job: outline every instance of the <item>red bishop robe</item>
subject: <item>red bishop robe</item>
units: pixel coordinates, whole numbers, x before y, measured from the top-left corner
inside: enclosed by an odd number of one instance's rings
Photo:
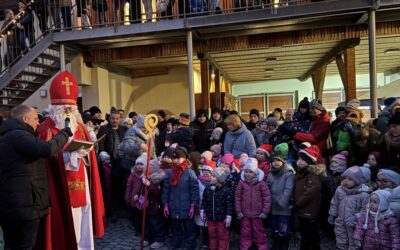
[[[72,214],[71,207],[77,207],[86,205],[81,192],[74,192],[82,185],[78,185],[82,179],[84,180],[83,161],[81,161],[80,170],[76,172],[66,170],[64,165],[63,152],[60,152],[57,156],[51,158],[46,161],[48,176],[50,203],[50,207],[49,214],[41,226],[36,246],[37,249],[56,250],[70,250],[77,249],[77,246]],[[101,186],[95,152],[92,149],[88,155],[90,167],[86,168],[89,182],[85,184],[89,186],[91,200],[93,231],[94,237],[100,237],[104,236],[105,230],[105,213]],[[44,140],[49,141],[58,131],[53,120],[48,118],[38,127],[38,137]],[[74,135],[74,139],[90,141],[90,136],[82,124],[78,123],[78,128]]]

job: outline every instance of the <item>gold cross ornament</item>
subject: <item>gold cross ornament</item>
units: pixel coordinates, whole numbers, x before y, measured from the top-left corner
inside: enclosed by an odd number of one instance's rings
[[[70,86],[73,86],[73,82],[70,82],[68,76],[67,78],[66,76],[65,81],[62,81],[62,85],[64,85],[66,89],[66,94],[68,95],[72,94],[70,92]]]

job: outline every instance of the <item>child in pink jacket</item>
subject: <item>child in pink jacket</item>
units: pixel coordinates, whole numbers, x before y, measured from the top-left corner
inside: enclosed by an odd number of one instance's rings
[[[362,213],[358,220],[354,234],[355,245],[358,249],[371,250],[377,249],[388,250],[400,249],[400,233],[399,224],[395,214],[391,211],[390,207],[391,192],[386,190],[377,190],[371,194],[370,201],[368,205],[368,209]]]
[[[243,170],[241,174],[241,179],[235,193],[235,209],[238,219],[241,219],[240,246],[240,250],[248,250],[252,245],[254,235],[255,242],[259,250],[266,250],[268,249],[266,236],[263,225],[263,219],[265,219],[270,211],[271,205],[271,194],[266,184],[263,180],[265,174],[258,167],[258,161],[254,158],[249,158],[246,162]]]

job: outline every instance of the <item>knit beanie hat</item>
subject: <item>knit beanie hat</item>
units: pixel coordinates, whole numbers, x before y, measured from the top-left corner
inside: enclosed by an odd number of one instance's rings
[[[261,151],[268,157],[266,158],[270,158],[273,152],[272,145],[268,144],[264,144],[260,146],[257,150],[257,151]]]
[[[171,117],[173,118],[169,118],[166,123],[169,124],[169,123],[173,125],[179,125],[179,120],[175,118]]]
[[[274,149],[274,153],[277,154],[282,155],[285,159],[288,155],[289,151],[289,145],[286,143],[281,143],[277,145],[276,145]]]
[[[138,128],[140,128],[144,127],[145,116],[143,115],[138,115],[137,117],[137,121],[134,126]]]
[[[110,159],[110,155],[105,151],[102,151],[99,155],[101,161],[104,161]]]
[[[198,117],[204,116],[208,118],[208,110],[204,109],[201,109],[197,110],[196,114],[196,118],[200,118]]]
[[[364,166],[360,167],[360,168],[362,172],[363,178],[369,182],[371,179],[371,172],[369,168]]]
[[[249,158],[247,154],[243,153],[243,155],[242,153],[239,159],[239,167],[241,167],[241,168],[245,166],[246,163]]]
[[[211,112],[212,116],[214,113],[218,113],[221,114],[221,110],[218,108],[213,108]]]
[[[389,120],[388,125],[397,124],[395,125],[400,125],[400,113],[398,112],[394,114]]]
[[[254,158],[248,158],[244,166],[244,170],[249,170],[255,173],[257,173],[258,167],[258,161]]]
[[[298,109],[303,108],[307,109],[308,111],[310,103],[307,97],[304,97],[303,100],[300,101],[298,107]]]
[[[224,163],[230,165],[233,163],[234,159],[234,158],[233,154],[228,153],[224,155],[220,160],[221,163]]]
[[[210,151],[214,152],[216,156],[220,156],[221,155],[222,145],[220,144],[216,144],[212,146],[211,145]]]
[[[189,114],[185,113],[181,113],[179,117],[179,124],[186,126],[189,126],[190,124],[190,118]]]
[[[164,119],[166,117],[166,113],[162,110],[159,110],[157,113],[158,115]]]
[[[332,157],[331,161],[334,161],[339,164],[343,166],[347,166],[347,158],[349,154],[347,151],[341,151],[341,152],[337,154]]]
[[[362,179],[363,177],[362,172],[359,166],[353,166],[349,168],[342,174],[343,177],[346,176],[352,179],[356,184],[356,185],[360,185],[362,183]]]
[[[169,149],[167,149],[162,153],[162,157],[161,158],[167,157],[168,158],[173,159],[174,157],[174,152],[173,150],[168,148]]]
[[[221,136],[223,132],[223,129],[220,127],[216,127],[212,132],[210,138],[210,140],[215,140],[217,141],[221,139]]]
[[[91,121],[92,118],[90,114],[83,114],[82,117],[83,123],[85,124],[90,121]]]
[[[97,113],[102,113],[100,109],[96,106],[92,106],[89,110],[89,111],[92,116],[96,114]]]
[[[218,182],[222,184],[225,183],[226,180],[229,175],[229,174],[225,172],[222,168],[217,168],[212,171],[212,175],[218,180]]]
[[[308,148],[303,149],[298,152],[299,156],[303,159],[309,164],[315,164],[320,156],[320,151],[318,147],[314,145],[313,145]]]
[[[347,114],[347,111],[345,107],[342,107],[340,106],[335,109],[335,113],[336,117],[340,112],[346,112]]]
[[[385,108],[389,109],[389,107],[398,99],[395,97],[389,97],[384,100],[384,104]]]
[[[182,147],[178,147],[177,149],[176,147],[174,154],[174,158],[178,159],[181,158],[186,158],[187,160],[188,156],[188,153],[186,149],[187,148]]]
[[[380,152],[378,151],[373,151],[369,154],[372,155],[375,157],[375,160],[378,160],[380,155]]]
[[[145,167],[147,164],[147,153],[144,153],[138,157],[135,162],[135,164],[139,164],[140,163],[144,165]]]
[[[348,101],[346,105],[346,108],[349,109],[359,109],[360,105],[360,101],[357,99],[353,99],[349,101]]]
[[[267,126],[271,126],[276,127],[278,125],[277,120],[273,117],[269,117],[266,122]]]
[[[285,158],[284,156],[280,154],[274,153],[271,158],[271,162],[274,160],[278,160],[284,163],[284,164],[286,163]]]
[[[201,168],[201,170],[207,170],[211,172],[212,171],[216,168],[216,163],[214,161],[206,160],[205,160],[202,165]]]
[[[315,108],[321,111],[325,111],[326,110],[324,106],[323,106],[321,101],[317,99],[313,99],[310,103],[310,107],[313,108]]]
[[[378,176],[380,175],[385,177],[391,181],[391,182],[395,184],[395,186],[399,186],[400,184],[400,174],[392,170],[388,169],[380,169],[377,174]]]
[[[308,142],[302,142],[299,146],[300,151],[302,149],[303,149],[311,147],[312,144]]]
[[[257,115],[255,116],[260,117],[259,111],[256,109],[251,109],[249,115]]]
[[[159,161],[156,159],[152,159],[150,162],[150,167],[149,171],[151,175],[152,174],[156,172],[160,169]]]
[[[211,161],[212,159],[212,152],[210,151],[204,151],[201,155],[201,157],[207,160]]]

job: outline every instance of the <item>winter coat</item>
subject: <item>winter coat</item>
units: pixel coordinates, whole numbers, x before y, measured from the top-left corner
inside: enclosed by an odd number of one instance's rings
[[[397,219],[393,213],[391,213],[377,222],[378,224],[379,232],[377,233],[374,232],[375,224],[375,217],[371,214],[367,215],[369,216],[367,225],[367,229],[363,229],[366,219],[366,211],[363,211],[360,216],[355,229],[354,235],[354,239],[361,241],[364,250],[374,250],[378,249],[383,250],[389,250],[400,249],[400,234],[399,223]]]
[[[101,127],[98,133],[97,138],[100,138],[104,135],[106,135],[104,139],[99,142],[98,146],[99,152],[105,151],[106,152],[110,155],[111,159],[115,159],[119,158],[119,154],[115,155],[115,153],[118,153],[118,148],[119,144],[123,141],[126,130],[127,129],[122,126],[118,126],[120,127],[116,130],[114,132],[110,125],[108,124],[106,125]]]
[[[267,186],[263,180],[263,174],[258,176],[258,180],[253,183],[246,182],[244,176],[243,172],[242,172],[240,181],[236,190],[235,195],[235,208],[236,214],[243,213],[244,217],[253,218],[259,218],[260,213],[269,214],[271,207],[271,194]]]
[[[122,166],[126,169],[131,169],[135,164],[136,159],[144,152],[141,148],[141,144],[147,144],[147,140],[148,136],[142,132],[140,128],[135,125],[126,131],[124,138],[122,142],[119,146],[119,150],[125,154],[122,158]],[[152,158],[156,158],[155,151],[154,143],[152,143],[151,150]]]
[[[197,206],[199,202],[199,190],[198,181],[195,172],[191,168],[187,168],[182,174],[180,178],[179,182],[175,187],[171,183],[173,173],[172,169],[167,171],[167,175],[165,181],[164,179],[162,194],[162,204],[168,204],[169,208],[169,217],[173,219],[188,219],[190,206],[193,204]]]
[[[341,186],[338,187],[333,198],[332,198],[330,207],[329,211],[329,215],[336,217],[335,224],[339,224],[344,225],[346,219],[353,216],[357,213],[366,208],[369,200],[369,194],[361,189],[361,184],[360,186],[352,189],[346,189]]]
[[[158,156],[166,149],[165,144],[167,131],[167,122],[166,120],[162,120],[164,121],[158,123],[157,126],[157,127],[159,131],[159,135],[155,138],[156,152],[157,156]]]
[[[257,128],[252,129],[251,132],[253,136],[257,147],[258,147],[264,144],[268,143],[268,141],[269,137],[267,132],[261,129],[256,127]]]
[[[396,215],[399,220],[400,218],[400,186],[397,187],[391,190],[390,206],[389,206],[391,210]]]
[[[240,174],[236,172],[233,172],[228,176],[226,180],[225,184],[231,191],[233,197],[234,195],[237,187],[240,180]]]
[[[380,165],[393,170],[399,173],[400,173],[400,145],[398,146],[391,145],[389,141],[390,136],[388,132],[387,133],[381,136],[379,143],[378,142],[379,147],[378,147],[381,153],[377,163]]]
[[[245,153],[250,157],[254,157],[256,152],[256,145],[254,139],[254,138],[249,130],[248,131],[246,127],[243,122],[241,127],[235,131],[230,131],[226,133],[224,144],[224,154],[229,153],[233,154],[235,159],[236,158],[240,158],[241,154]]]
[[[225,185],[217,187],[213,186],[216,190],[213,190],[212,186],[208,185],[205,189],[203,193],[201,208],[204,209],[208,220],[217,221],[224,221],[227,215],[233,216],[233,194],[229,188]]]
[[[300,217],[315,219],[317,218],[320,210],[321,204],[321,191],[322,187],[321,178],[322,173],[325,171],[325,165],[321,164],[311,165],[303,172],[298,171],[296,177],[296,182],[294,195],[294,199],[296,207],[296,215]]]
[[[0,131],[0,221],[3,220],[15,221],[20,220],[32,220],[40,218],[48,214],[49,201],[47,171],[44,159],[53,156],[59,152],[68,141],[68,135],[62,130],[48,142],[34,137],[35,132],[30,126],[16,119],[8,119],[1,124]]]
[[[211,145],[210,137],[213,130],[214,129],[212,124],[211,121],[207,120],[203,123],[201,123],[197,120],[196,120],[192,122],[191,122],[190,126],[191,132],[193,136],[193,141],[195,149],[195,151],[197,151],[201,153],[204,151],[209,150],[209,149]]]
[[[270,171],[270,166],[269,161],[266,161],[260,164],[259,162],[259,169],[263,171],[264,175],[263,181],[266,181],[269,175]]]
[[[310,124],[311,122],[311,118],[308,114],[304,114],[299,111],[296,111],[293,116],[293,120],[298,131],[302,132],[306,132],[309,131]]]
[[[136,200],[133,198],[136,196],[140,197],[139,196],[144,194],[143,189],[142,175],[139,175],[135,173],[131,173],[127,181],[125,192],[125,202],[134,208],[138,208],[138,199]]]
[[[148,200],[149,204],[148,209],[148,214],[151,215],[159,215],[161,210],[161,198],[163,182],[166,175],[164,171],[160,169],[155,173],[151,174],[150,185],[148,191]]]
[[[196,225],[201,226],[207,226],[207,223],[202,220],[200,216],[200,207],[202,206],[204,190],[206,189],[206,187],[210,185],[209,181],[205,182],[204,182],[199,179],[198,178],[199,190],[199,209],[197,209],[194,219]]]
[[[267,180],[267,184],[271,192],[272,198],[272,206],[271,215],[282,215],[289,216],[292,214],[290,201],[292,197],[295,185],[295,176],[291,170],[285,165],[282,170],[277,173],[271,171]]]
[[[377,119],[376,126],[377,129],[383,134],[387,132],[388,130],[388,123],[390,118],[391,118],[393,114],[389,111],[387,110],[383,110],[379,115]]]
[[[326,171],[322,176],[322,183],[327,193],[330,197],[333,197],[335,193],[337,188],[340,186],[341,182],[341,173],[332,173],[332,171],[330,170],[326,170]]]
[[[170,137],[172,141],[172,143],[170,144],[176,143],[180,146],[181,146],[187,149],[188,152],[192,152],[194,148],[193,141],[191,135],[191,133],[190,128],[186,127],[181,127],[176,130],[178,131],[173,132]]]
[[[318,146],[319,150],[320,148],[321,155],[323,155],[327,147],[327,140],[329,136],[330,130],[330,119],[328,113],[326,113],[326,114],[322,116],[314,117],[314,120],[311,122],[309,131],[308,133],[304,132],[298,132],[294,135],[293,139],[303,142],[309,142],[314,145]]]

